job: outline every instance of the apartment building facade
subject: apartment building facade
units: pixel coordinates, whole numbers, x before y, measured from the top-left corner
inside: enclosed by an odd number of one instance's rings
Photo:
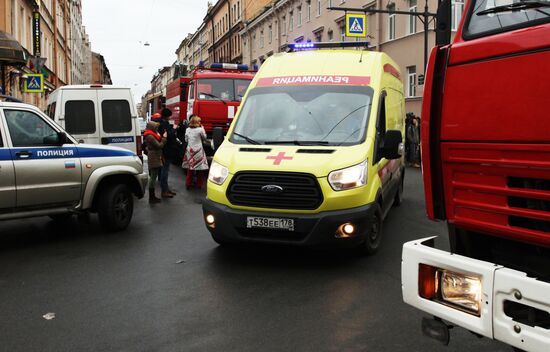
[[[82,27],[81,0],[0,0],[0,31],[10,35],[15,41],[19,43],[27,61],[18,65],[4,65],[3,73],[4,92],[28,103],[33,104],[43,109],[45,108],[48,94],[60,86],[73,83],[76,79],[80,83],[87,83],[86,78],[91,79],[91,54],[89,41]],[[41,93],[25,93],[23,87],[27,74],[43,73],[45,91]],[[74,35],[75,31],[83,36]],[[87,43],[81,47],[78,43]]]
[[[275,53],[287,50],[288,43],[297,42],[322,42],[358,40],[346,37],[345,12],[327,9],[331,7],[339,7],[363,9],[376,9],[420,12],[424,10],[425,3],[418,0],[377,0],[373,1],[355,0],[279,0],[267,6],[244,26],[241,32],[243,47],[243,63],[261,65],[267,58]],[[422,22],[415,16],[391,14],[367,14],[367,36],[365,40],[370,41],[370,50],[385,51],[399,64],[405,89],[407,111],[420,116],[423,87],[418,78],[424,71],[424,34]],[[453,0],[453,28],[455,28],[461,17],[464,6],[463,0]],[[435,36],[432,22],[428,37],[428,50],[435,45]],[[437,0],[428,0],[427,4],[429,12],[436,12],[438,4]]]
[[[109,70],[102,55],[98,53],[92,52],[92,74],[91,72],[92,79],[90,83],[95,84],[112,84],[112,81]]]

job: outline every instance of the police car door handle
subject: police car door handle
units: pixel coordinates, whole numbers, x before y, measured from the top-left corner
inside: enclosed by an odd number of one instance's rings
[[[28,157],[32,156],[32,152],[24,151],[20,151],[22,152],[17,152],[16,155],[17,157],[22,158],[30,158]]]

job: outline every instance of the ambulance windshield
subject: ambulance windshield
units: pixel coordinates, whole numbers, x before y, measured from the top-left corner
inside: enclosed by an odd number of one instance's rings
[[[230,140],[238,144],[249,144],[253,141],[257,144],[331,145],[354,145],[364,142],[373,93],[372,87],[364,86],[328,85],[307,85],[309,86],[263,87],[257,87],[250,91],[241,111]]]

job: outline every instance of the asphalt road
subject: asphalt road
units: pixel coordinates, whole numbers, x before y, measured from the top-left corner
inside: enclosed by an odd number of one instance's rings
[[[137,201],[134,221],[126,232],[119,234],[103,234],[94,216],[89,224],[75,222],[66,227],[60,227],[47,218],[5,222],[0,222],[0,351],[408,351],[509,351],[509,348],[486,339],[479,339],[461,329],[453,329],[450,347],[444,347],[420,334],[421,313],[403,303],[401,298],[400,269],[401,246],[406,241],[444,232],[444,226],[426,221],[420,173],[417,169],[407,169],[405,201],[401,207],[392,210],[385,222],[382,249],[373,257],[359,258],[348,251],[325,251],[288,248],[219,248],[211,239],[203,223],[200,203],[204,193],[184,191],[182,170],[174,169],[171,181],[179,193],[177,197],[151,208],[145,200]],[[45,320],[43,315],[55,312],[55,319]]]

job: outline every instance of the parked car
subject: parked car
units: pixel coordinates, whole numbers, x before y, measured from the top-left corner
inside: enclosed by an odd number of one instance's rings
[[[0,101],[0,220],[5,220],[41,216],[49,216],[56,220],[67,220],[74,214],[89,212],[96,212],[103,227],[109,230],[118,231],[125,229],[130,223],[133,213],[133,197],[142,198],[148,177],[143,171],[142,161],[135,153],[119,147],[81,144],[37,108],[31,105],[13,102],[4,102]]]

